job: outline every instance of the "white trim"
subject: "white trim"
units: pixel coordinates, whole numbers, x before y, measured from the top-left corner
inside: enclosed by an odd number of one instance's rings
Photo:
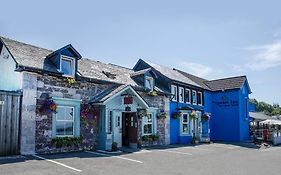
[[[154,87],[154,78],[149,76],[145,76],[145,83],[144,84],[146,89],[150,89],[148,90],[153,91]],[[147,86],[147,81],[146,80],[150,81],[151,82],[151,86],[153,87],[149,88]]]
[[[154,116],[152,112],[147,113],[147,116],[150,115],[151,115],[151,122],[144,122],[145,118],[144,120],[145,117],[142,118],[142,136],[151,135],[155,134],[154,133]],[[144,133],[144,126],[147,124],[151,124],[151,133]]]
[[[128,85],[125,87],[117,93],[113,95],[104,101],[102,104],[108,103],[108,102],[118,96],[123,92],[129,89],[131,89],[135,96],[142,102],[145,107],[145,108],[149,108],[148,104],[144,101],[142,97],[129,85]]]
[[[57,108],[61,107],[64,108],[72,108],[73,110],[73,119],[71,120],[58,120],[57,115],[59,114],[57,113],[55,114],[56,118],[55,123],[56,121],[56,129],[55,134],[56,132],[56,137],[74,137],[75,133],[74,134],[75,123],[75,107],[71,106],[63,105],[58,105]],[[73,134],[71,135],[57,135],[57,122],[72,122],[73,124],[72,132]]]
[[[74,58],[68,56],[62,55],[61,54],[60,61],[60,67],[59,71],[63,73],[62,70],[62,62],[63,58],[65,60],[71,61],[72,73],[72,75],[63,74],[63,76],[68,77],[74,77],[75,75],[75,67],[76,67]]]
[[[179,97],[179,102],[184,103],[185,95],[185,89],[183,87],[179,87],[179,93],[178,91]],[[182,96],[181,94],[182,91]]]
[[[178,93],[177,90],[177,86],[175,85],[171,85],[171,94],[173,94],[174,95],[172,99],[172,101],[178,102],[176,101],[178,101],[177,97]],[[174,91],[173,93],[174,89],[176,89],[175,92]]]
[[[191,104],[191,97],[192,93],[191,95],[191,90],[187,88],[185,88],[185,100],[187,104]],[[187,95],[186,91],[190,92],[187,94],[189,94],[188,98],[189,102],[187,100],[186,95]]]
[[[128,158],[120,156],[114,156],[106,154],[100,153],[89,151],[84,151],[91,154],[93,154],[103,156],[111,158],[117,158],[130,161],[139,163],[143,163],[144,162],[140,161]]]
[[[201,101],[200,105],[199,102],[197,102],[199,106],[203,106],[203,93],[200,91],[196,92],[199,93],[196,95],[201,94],[200,98],[201,97],[200,99]],[[198,100],[198,97],[197,98]]]
[[[62,98],[60,97],[53,97],[51,98],[55,100],[68,101],[81,102],[83,101],[79,99]]]
[[[192,103],[193,105],[197,105],[197,91],[196,90],[192,90],[192,95],[191,93],[192,97]],[[193,92],[195,92],[195,101],[194,103],[194,99]]]

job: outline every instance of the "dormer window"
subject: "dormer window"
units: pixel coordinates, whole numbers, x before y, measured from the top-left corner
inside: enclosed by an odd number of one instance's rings
[[[154,81],[153,77],[146,76],[145,79],[145,88],[152,91],[154,88]]]
[[[75,63],[73,58],[65,56],[61,56],[61,61],[60,70],[65,76],[69,76],[74,77],[75,73]]]

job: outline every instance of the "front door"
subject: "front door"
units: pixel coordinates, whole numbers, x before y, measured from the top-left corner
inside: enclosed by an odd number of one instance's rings
[[[114,127],[113,126],[114,130],[114,142],[116,142],[119,148],[120,147],[122,146],[122,112],[116,111],[113,112],[114,120],[114,125],[113,123]]]
[[[201,132],[202,128],[201,123],[198,118],[192,120],[194,120],[194,127],[195,137],[198,139],[202,138],[201,137]]]
[[[123,113],[122,116],[122,146],[129,146],[130,143],[137,143],[137,136],[138,126],[137,117],[136,113]]]

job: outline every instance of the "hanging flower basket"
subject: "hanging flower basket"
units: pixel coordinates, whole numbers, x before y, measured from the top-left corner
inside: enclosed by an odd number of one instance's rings
[[[53,113],[57,113],[57,107],[56,103],[51,99],[53,98],[48,97],[47,98],[39,101],[38,103],[39,103],[36,110],[38,111],[36,112],[40,115],[47,115]]]
[[[148,95],[154,97],[158,95],[156,91],[154,90],[149,92],[148,91]]]
[[[181,116],[181,112],[177,111],[172,113],[172,117],[175,119],[179,119]]]
[[[66,81],[68,84],[68,85],[72,85],[76,83],[76,82],[75,78],[69,77],[68,78],[67,76]]]
[[[157,118],[160,119],[166,119],[167,115],[167,112],[163,111],[165,110],[160,110],[157,115]]]
[[[209,121],[210,119],[210,114],[208,113],[204,113],[202,117],[201,116],[202,121]]]
[[[190,117],[194,119],[198,117],[195,111],[192,111],[191,115],[190,113]]]
[[[143,118],[143,117],[147,116],[148,112],[147,109],[137,109],[137,113],[139,118]]]

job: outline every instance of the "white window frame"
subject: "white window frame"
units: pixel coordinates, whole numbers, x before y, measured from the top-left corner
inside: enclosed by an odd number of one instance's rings
[[[62,60],[66,60],[71,61],[72,73],[72,75],[64,74],[63,75],[63,76],[68,77],[74,77],[75,73],[75,65],[76,67],[75,63],[74,58],[68,56],[62,55],[61,54],[60,63],[60,72],[64,73],[62,71]]]
[[[196,90],[192,90],[192,103],[193,105],[197,105],[197,91]],[[194,99],[193,93],[195,93],[195,97]]]
[[[155,90],[154,89],[154,78],[149,76],[145,76],[145,88],[150,90],[151,91]],[[149,88],[147,85],[147,80],[151,82],[151,86],[153,87]]]
[[[155,119],[154,113],[150,112],[148,113],[147,114],[147,115],[151,115],[151,122],[145,122],[145,120],[143,117],[142,122],[142,136],[151,135],[153,135],[155,132],[155,128],[154,123],[155,125],[154,117]],[[144,133],[144,126],[147,124],[151,124],[152,129],[151,133]]]
[[[190,128],[191,130],[190,125],[190,117],[189,113],[183,113],[181,114],[180,123],[180,134],[183,135],[190,135],[190,130],[191,132]],[[184,132],[183,131],[183,125],[186,124],[187,124],[188,129],[186,133]],[[186,115],[187,115],[187,122],[183,122],[183,116]]]
[[[198,94],[202,94],[200,95],[200,99],[201,103],[198,102],[199,107],[200,106],[203,106],[203,93],[199,91],[198,90]],[[198,97],[197,96],[197,98],[198,98]]]
[[[189,104],[191,104],[191,94],[192,96],[191,91],[190,89],[185,89],[185,95],[186,99],[185,97],[186,101],[186,103]],[[187,94],[189,94],[188,98],[186,97],[187,92],[186,94],[186,91],[190,92]],[[188,99],[188,101],[186,100]]]
[[[185,94],[184,90],[185,91],[183,87],[179,87],[179,102],[184,103],[184,101],[185,97],[184,96]],[[181,94],[182,92],[182,96]]]
[[[176,101],[178,100],[177,97],[178,93],[177,90],[177,86],[175,85],[171,85],[171,94],[173,94],[174,95],[172,99],[172,101],[178,102]],[[175,91],[173,90],[176,89]],[[174,92],[173,93],[173,91],[174,91]]]
[[[56,137],[74,137],[75,119],[74,121],[75,117],[75,107],[71,106],[68,106],[60,105],[58,106],[57,107],[57,108],[61,107],[66,108],[72,108],[73,110],[73,119],[71,120],[58,120],[58,117],[57,119],[58,114],[57,113],[55,114],[56,118],[56,127],[55,134],[56,132]],[[68,122],[72,121],[73,125],[72,132],[74,134],[70,135],[57,135],[57,123],[58,121],[61,122]]]

